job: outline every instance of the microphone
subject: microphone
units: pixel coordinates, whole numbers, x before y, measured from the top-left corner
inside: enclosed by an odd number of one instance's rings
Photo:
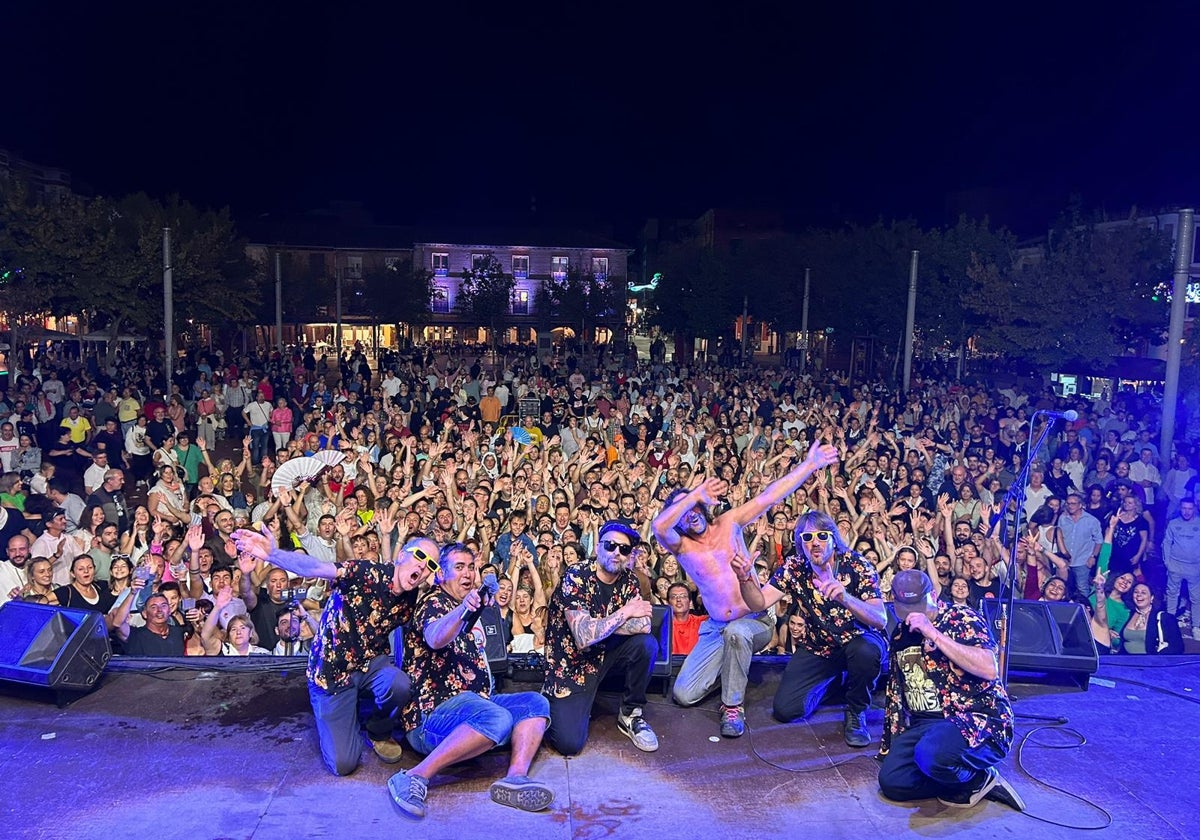
[[[482,613],[483,609],[488,605],[489,598],[494,598],[499,588],[497,578],[495,574],[489,572],[484,576],[482,585],[477,591],[481,599],[481,603],[480,607],[465,615],[463,619],[464,626],[469,628],[476,622]]]
[[[1047,418],[1072,422],[1076,421],[1079,417],[1078,412],[1072,409],[1062,411],[1043,410],[1038,412]]]

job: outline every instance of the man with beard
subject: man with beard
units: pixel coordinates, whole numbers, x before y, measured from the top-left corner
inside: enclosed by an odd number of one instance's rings
[[[871,742],[864,717],[873,687],[880,673],[885,644],[882,634],[887,619],[877,572],[873,564],[847,546],[831,518],[819,510],[802,514],[795,528],[795,541],[799,554],[786,559],[761,590],[750,584],[742,590],[751,609],[765,609],[779,601],[785,593],[791,595],[794,611],[804,619],[808,629],[802,645],[789,660],[774,701],[773,715],[783,723],[812,715],[832,683],[846,680],[844,738],[848,746],[865,747]],[[736,560],[739,576],[743,579],[754,574],[750,559],[741,554]]]
[[[744,694],[752,655],[768,643],[775,625],[765,608],[750,607],[744,593],[747,588],[758,591],[758,580],[752,573],[740,579],[735,573],[735,559],[747,555],[743,529],[785,499],[818,470],[837,462],[837,448],[816,443],[811,447],[806,459],[749,501],[709,521],[706,514],[726,490],[726,482],[710,478],[690,492],[680,489],[670,495],[652,527],[660,546],[673,553],[691,580],[695,583],[710,617],[701,629],[697,644],[685,661],[672,690],[677,703],[687,706],[701,702],[720,678],[722,697],[721,734],[726,737],[739,737],[745,732]]]
[[[644,753],[658,750],[658,739],[642,713],[658,641],[650,634],[652,605],[641,598],[638,579],[633,570],[633,549],[639,539],[638,533],[614,519],[603,524],[598,531],[596,562],[568,565],[549,605],[545,645],[547,668],[543,692],[549,699],[551,721],[546,738],[563,756],[577,755],[586,743],[591,709],[603,677],[614,668],[623,670],[626,682],[616,726]]]
[[[9,538],[7,545],[7,560],[0,560],[0,606],[15,597],[19,596],[28,582],[26,567],[30,557],[30,544],[28,538],[22,534],[16,534]]]

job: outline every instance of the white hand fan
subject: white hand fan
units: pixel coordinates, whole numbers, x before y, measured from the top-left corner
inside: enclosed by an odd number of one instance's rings
[[[343,462],[346,458],[345,452],[337,450],[324,449],[315,453],[311,457],[322,462],[331,468]]]
[[[271,483],[272,490],[283,488],[295,489],[301,482],[313,480],[327,467],[326,463],[314,457],[300,457],[289,459],[276,470],[272,476]]]

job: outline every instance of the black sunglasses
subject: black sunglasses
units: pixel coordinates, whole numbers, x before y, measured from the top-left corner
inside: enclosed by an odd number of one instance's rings
[[[604,540],[601,544],[608,552],[618,551],[624,556],[629,557],[633,550],[633,546],[630,544],[625,544],[619,543],[609,540]]]

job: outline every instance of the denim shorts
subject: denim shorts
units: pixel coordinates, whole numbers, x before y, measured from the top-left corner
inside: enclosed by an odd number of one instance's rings
[[[541,717],[549,721],[549,705],[545,696],[536,692],[523,692],[493,695],[490,700],[472,692],[464,692],[440,704],[414,729],[407,734],[407,740],[416,751],[424,755],[430,754],[459,726],[465,724],[499,746],[507,744],[514,726],[529,718]]]

